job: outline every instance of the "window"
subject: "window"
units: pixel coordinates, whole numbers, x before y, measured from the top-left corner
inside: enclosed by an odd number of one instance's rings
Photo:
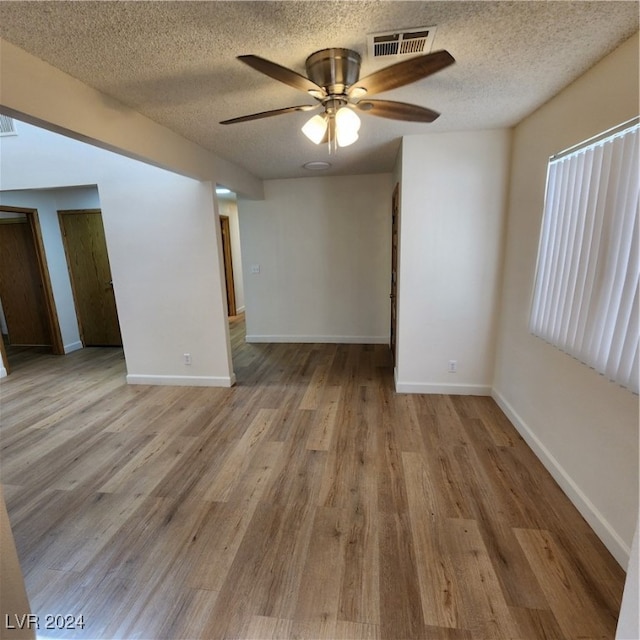
[[[532,333],[570,354],[612,380],[638,393],[639,341],[639,293],[640,267],[639,244],[639,205],[640,181],[638,161],[639,125],[636,120],[551,158],[548,167],[546,194],[530,323]]]

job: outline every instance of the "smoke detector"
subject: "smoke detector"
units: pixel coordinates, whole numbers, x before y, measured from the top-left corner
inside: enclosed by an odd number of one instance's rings
[[[369,34],[367,39],[368,45],[368,53],[371,58],[389,58],[425,54],[429,53],[432,48],[436,30],[435,26],[429,27],[421,27],[400,31],[395,31],[373,34]]]

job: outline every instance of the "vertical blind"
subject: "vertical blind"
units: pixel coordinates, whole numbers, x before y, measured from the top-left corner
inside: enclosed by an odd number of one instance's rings
[[[608,378],[638,393],[639,343],[639,283],[640,277],[639,218],[640,175],[638,158],[639,127],[637,123],[607,137],[549,161],[546,194],[530,323],[531,332],[583,362]]]

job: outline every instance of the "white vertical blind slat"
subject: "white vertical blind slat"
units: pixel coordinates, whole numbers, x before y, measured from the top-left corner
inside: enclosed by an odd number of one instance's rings
[[[579,188],[579,184],[588,183],[588,159],[586,154],[581,154],[578,164],[578,177],[574,185],[574,208],[575,214],[572,218],[570,246],[571,244],[571,254],[566,256],[570,266],[564,297],[565,305],[563,312],[563,328],[559,341],[563,348],[570,351],[573,347],[573,337],[575,333],[576,315],[574,311],[577,302],[576,297],[577,284],[580,272],[582,249],[582,241],[585,229],[584,220],[587,203],[586,197],[588,190]]]
[[[610,259],[611,283],[609,301],[606,308],[607,320],[605,324],[606,338],[609,342],[609,348],[600,352],[605,364],[605,372],[608,377],[615,377],[620,367],[623,347],[627,332],[631,328],[628,323],[634,294],[633,283],[637,286],[635,274],[638,270],[637,254],[634,250],[637,245],[637,215],[638,175],[633,170],[633,157],[637,150],[633,135],[614,141],[621,147],[620,152],[621,161],[616,192],[617,196],[614,218],[612,222],[614,234],[610,243]]]
[[[574,258],[577,251],[576,246],[576,226],[579,215],[580,197],[580,185],[583,179],[584,161],[583,153],[569,170],[568,197],[564,207],[574,213],[570,216],[562,216],[563,222],[563,241],[561,247],[561,255],[559,259],[562,265],[562,272],[558,279],[560,285],[558,305],[556,316],[556,339],[561,348],[566,350],[567,346],[566,338],[570,316],[572,294],[571,283],[575,271]]]
[[[611,162],[611,148],[603,143],[602,148],[603,154],[600,181],[599,195],[595,210],[596,222],[596,234],[594,234],[594,248],[593,277],[592,292],[586,326],[586,335],[585,354],[589,359],[590,364],[600,371],[598,356],[603,335],[602,295],[603,287],[603,281],[606,276],[605,267],[605,252],[610,231],[607,221],[606,211],[612,209],[610,184]]]

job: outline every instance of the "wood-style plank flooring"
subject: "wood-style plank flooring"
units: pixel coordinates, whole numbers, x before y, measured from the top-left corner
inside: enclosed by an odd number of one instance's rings
[[[32,608],[37,614],[84,615],[84,630],[40,631],[46,637],[97,639],[101,638],[418,639],[613,639],[624,579],[623,572],[490,398],[394,394],[389,352],[384,345],[341,345],[245,344],[242,318],[231,321],[237,386],[230,389],[127,386],[124,363],[121,349],[88,349],[65,356],[21,357],[1,384],[1,476]]]

